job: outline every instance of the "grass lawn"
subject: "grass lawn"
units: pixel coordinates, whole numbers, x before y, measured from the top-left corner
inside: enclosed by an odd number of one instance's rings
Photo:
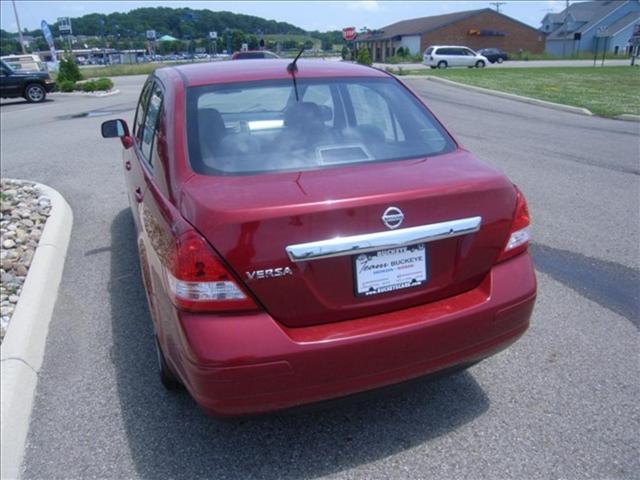
[[[168,64],[156,63],[142,63],[136,64],[115,65],[103,67],[93,67],[79,69],[85,79],[93,78],[106,77],[129,75],[148,75],[156,69],[167,65]]]
[[[616,66],[614,67],[561,67],[494,69],[490,67],[483,69],[469,69],[465,68],[441,70],[436,69],[414,70],[402,72],[419,75],[432,75],[467,84],[516,94],[563,104],[587,108],[597,115],[614,116],[626,113],[640,115],[640,68],[627,66]]]

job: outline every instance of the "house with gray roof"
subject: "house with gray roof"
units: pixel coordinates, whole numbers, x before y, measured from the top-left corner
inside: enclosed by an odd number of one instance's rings
[[[542,20],[540,30],[546,34],[545,51],[551,55],[566,56],[581,52],[612,52],[618,54],[625,54],[630,46],[629,41],[633,35],[634,25],[640,23],[640,0],[600,0],[573,3],[566,9],[558,13],[548,13]]]

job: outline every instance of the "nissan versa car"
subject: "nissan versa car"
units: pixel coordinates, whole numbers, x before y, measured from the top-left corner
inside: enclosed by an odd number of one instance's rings
[[[353,64],[321,61],[250,60],[160,68],[150,76],[143,87],[131,129],[123,119],[109,120],[102,125],[103,137],[120,137],[124,150],[123,164],[135,224],[142,275],[154,327],[162,383],[170,389],[183,385],[206,412],[219,415],[242,415],[276,410],[377,388],[452,367],[466,367],[507,347],[526,331],[536,295],[536,281],[529,253],[529,216],[524,196],[505,176],[461,147],[418,97],[399,80],[383,71]]]

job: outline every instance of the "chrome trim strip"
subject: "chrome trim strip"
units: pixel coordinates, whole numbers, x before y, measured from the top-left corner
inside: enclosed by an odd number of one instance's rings
[[[428,242],[469,234],[479,231],[482,219],[480,216],[472,217],[432,224],[389,231],[345,237],[338,237],[331,239],[300,244],[287,246],[286,251],[292,262],[298,262],[350,255]]]

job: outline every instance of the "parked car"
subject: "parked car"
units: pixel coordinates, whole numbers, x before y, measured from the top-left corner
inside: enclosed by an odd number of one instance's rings
[[[16,71],[3,60],[0,60],[0,96],[3,98],[11,98],[24,97],[28,102],[35,103],[43,102],[46,98],[46,94],[54,90],[55,86],[55,82],[46,71],[42,72],[24,72]]]
[[[121,137],[128,194],[135,226],[143,282],[154,327],[161,380],[168,389],[183,385],[206,412],[219,415],[240,415],[271,411],[377,388],[451,368],[464,368],[507,347],[526,331],[536,295],[536,278],[528,252],[529,218],[525,197],[503,174],[462,148],[418,97],[399,80],[383,71],[349,63],[300,61],[293,68],[287,59],[267,62],[211,62],[157,69],[144,83],[131,130],[122,118],[102,123],[102,137]]]
[[[461,66],[481,68],[485,67],[489,62],[486,57],[475,52],[467,47],[461,46],[430,46],[425,51],[423,55],[423,64],[430,66],[432,68],[444,68]]]
[[[231,58],[232,60],[251,59],[276,59],[280,57],[274,53],[264,50],[260,50],[256,51],[238,51],[234,53]]]
[[[508,54],[504,51],[498,48],[485,48],[477,51],[479,54],[484,56],[488,59],[490,63],[502,63],[508,59]]]
[[[26,54],[24,55],[12,55],[0,57],[0,60],[2,60],[12,67],[15,71],[24,72],[47,72],[48,70],[46,64],[42,61],[38,55]]]

